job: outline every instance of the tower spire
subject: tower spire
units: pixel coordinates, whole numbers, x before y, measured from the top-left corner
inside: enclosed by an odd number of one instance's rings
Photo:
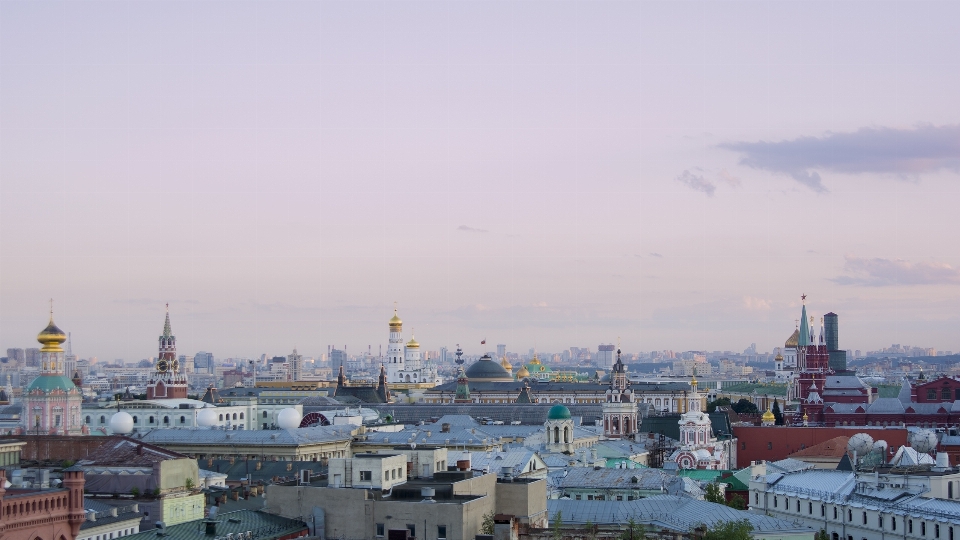
[[[804,302],[800,319],[800,326],[799,331],[798,346],[807,346],[810,342],[810,331],[808,323],[808,319],[806,309],[805,302]],[[805,294],[801,297],[805,300]]]
[[[171,337],[172,333],[169,314],[169,302],[166,305],[166,310],[165,321],[163,331],[163,337]]]

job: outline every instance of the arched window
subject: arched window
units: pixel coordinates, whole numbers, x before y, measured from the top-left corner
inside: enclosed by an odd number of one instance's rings
[[[105,416],[102,415],[100,418],[100,424],[104,424],[105,422]]]
[[[233,413],[233,418],[232,418],[233,420],[237,420],[237,413]]]
[[[133,422],[134,424],[138,424],[138,418],[137,416],[133,416]]]
[[[267,412],[268,411],[263,411],[263,418],[266,419],[268,415]]]
[[[559,443],[560,441],[559,431],[559,427],[554,426],[554,443]]]
[[[242,411],[239,415],[239,417],[241,420],[244,419],[244,414]]]
[[[153,415],[149,416],[148,421],[149,424],[154,424],[155,420]]]
[[[185,424],[186,419],[185,416],[181,416],[180,419],[180,424]]]
[[[223,414],[220,414],[219,416],[219,420],[222,421],[224,420]]]
[[[569,437],[569,428],[565,426],[563,431],[564,437],[564,443],[568,443],[570,442]]]
[[[90,417],[89,415],[85,417],[85,423],[89,425],[90,423],[91,425],[91,415]]]
[[[164,416],[163,419],[163,424],[169,424],[169,418],[168,416]]]

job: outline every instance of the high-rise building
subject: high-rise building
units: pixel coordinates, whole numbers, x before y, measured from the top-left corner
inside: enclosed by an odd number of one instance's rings
[[[302,379],[303,361],[302,355],[299,354],[295,348],[292,354],[287,356],[287,360],[289,368],[288,375],[288,379],[292,381],[298,381]]]
[[[830,312],[824,316],[824,324],[825,338],[829,359],[829,367],[835,371],[846,371],[846,351],[839,348],[838,329],[838,318],[837,314]]]
[[[8,363],[12,363],[18,366],[25,366],[25,356],[24,349],[20,348],[8,348],[7,353]]]
[[[615,360],[615,346],[611,344],[602,344],[598,346],[598,353],[596,363],[597,367],[605,369],[609,369],[613,367]]]
[[[41,350],[37,348],[26,348],[25,351],[25,365],[28,367],[39,367],[41,360]]]
[[[331,367],[337,367],[343,365],[345,365],[348,359],[347,356],[346,351],[334,348],[330,350],[330,355]]]
[[[194,361],[195,371],[198,373],[208,373],[213,374],[215,371],[215,362],[213,354],[201,351],[194,355]]]
[[[504,344],[498,344],[497,347],[497,358],[503,359],[506,355],[506,345]]]

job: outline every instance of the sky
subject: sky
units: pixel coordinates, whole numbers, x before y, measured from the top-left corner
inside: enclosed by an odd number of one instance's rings
[[[0,5],[0,348],[33,346],[54,298],[55,318],[81,357],[139,359],[154,356],[167,302],[180,353],[211,351],[218,357],[324,353],[330,344],[357,352],[387,344],[387,322],[396,304],[405,327],[428,351],[460,344],[472,355],[504,342],[510,351],[554,351],[620,341],[625,351],[774,349],[792,333],[804,293],[810,314],[839,313],[841,348],[870,350],[896,343],[960,351],[960,228],[957,221],[960,181],[960,2],[612,1],[91,1],[1,0]]]

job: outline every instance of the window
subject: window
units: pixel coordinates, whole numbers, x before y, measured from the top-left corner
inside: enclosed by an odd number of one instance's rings
[[[772,442],[768,442],[768,450],[772,450],[773,448]]]
[[[623,497],[622,495],[618,495],[616,498],[617,501],[623,501]]]
[[[809,502],[808,505],[808,513],[812,515],[813,513],[813,506],[812,502]]]
[[[138,418],[137,416],[133,416],[133,422],[134,424],[138,424]]]
[[[848,521],[851,522],[852,522],[852,510],[849,510],[848,508]]]
[[[935,524],[934,527],[934,536],[935,538],[939,538],[940,536],[940,526],[939,524]]]
[[[363,481],[372,481],[372,471],[366,471],[362,470],[361,472],[360,470],[360,480]]]
[[[796,502],[796,509],[798,513],[801,512],[801,501],[798,499]]]
[[[90,424],[91,422],[91,416],[86,416],[85,421],[86,424]]]
[[[755,492],[755,504],[759,504],[759,492]]]
[[[862,514],[862,522],[865,526],[867,523],[867,514],[868,513],[864,512]]]
[[[239,417],[242,421],[244,418],[244,414],[242,411],[239,415]]]
[[[949,540],[954,540],[954,529],[951,525],[948,530],[949,530]]]
[[[100,424],[104,424],[105,422],[105,416],[102,415],[100,418]]]
[[[821,517],[825,517],[826,515],[825,509],[825,505],[821,504],[820,507],[820,513]]]
[[[836,520],[838,519],[838,511],[837,507],[833,507],[833,519]]]
[[[266,419],[267,417],[267,411],[263,411],[263,418]],[[378,524],[381,525],[382,527],[382,524]]]
[[[878,527],[882,529],[884,525],[883,521],[883,517],[882,515],[878,515],[878,521],[877,519]]]
[[[168,416],[164,416],[163,419],[163,424],[169,424],[169,418]]]
[[[587,500],[594,500],[594,496],[592,495],[588,495]]]
[[[446,539],[446,526],[444,525],[438,525],[437,530],[437,536],[438,540],[442,540]]]
[[[774,508],[777,508],[778,506],[778,497],[774,496],[773,500],[773,504]]]
[[[897,528],[897,524],[896,517],[891,517],[891,528],[894,532]]]
[[[223,421],[224,419],[223,414],[220,414],[219,417],[219,421]]]
[[[936,390],[934,389],[928,389],[927,392],[927,399],[934,400],[936,399]]]
[[[950,400],[951,396],[951,392],[952,393],[950,388],[943,388],[941,392],[941,399],[944,400]]]
[[[908,520],[907,525],[908,529],[908,533],[912,534],[913,532],[913,523],[912,519],[910,520]]]
[[[406,527],[410,532],[410,536],[412,537],[416,537],[416,532],[415,534],[416,529],[414,524],[407,524]]]
[[[948,482],[948,499],[953,499],[954,495],[953,482],[951,481],[952,482]]]
[[[232,418],[233,420],[237,420],[237,413],[233,413],[233,417]]]
[[[925,536],[926,534],[926,524],[925,522],[921,522],[921,536]]]
[[[578,494],[575,496],[575,500],[581,500],[582,495]]]
[[[376,535],[381,537],[384,536],[385,532],[385,525],[382,523],[377,523],[376,526]]]
[[[154,424],[155,420],[153,415],[149,416],[148,421],[149,424]]]
[[[185,416],[181,416],[180,419],[180,424],[185,424]]]

